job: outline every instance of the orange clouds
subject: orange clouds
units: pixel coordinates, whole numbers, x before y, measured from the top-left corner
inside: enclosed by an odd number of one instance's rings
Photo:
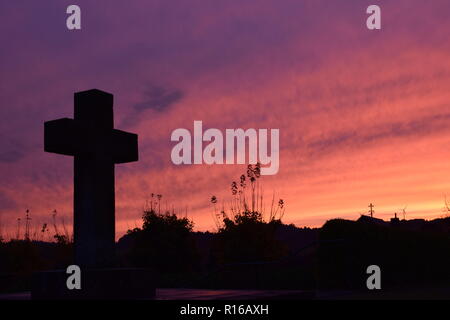
[[[4,180],[0,188],[0,212],[4,224],[10,225],[29,207],[37,223],[48,219],[54,207],[71,219],[71,159],[42,153],[42,122],[53,118],[72,115],[72,92],[96,87],[115,94],[116,127],[138,133],[140,138],[140,159],[139,163],[116,166],[117,237],[140,222],[142,208],[151,193],[163,193],[163,200],[194,220],[198,230],[215,229],[209,198],[215,194],[225,206],[231,198],[230,183],[245,171],[245,166],[173,165],[170,160],[170,133],[177,128],[190,128],[194,120],[202,120],[205,128],[280,128],[280,171],[275,177],[262,177],[266,200],[270,202],[273,192],[286,202],[285,222],[320,227],[327,219],[339,216],[353,219],[366,212],[368,203],[375,203],[376,216],[387,219],[407,205],[408,217],[436,217],[442,214],[444,193],[450,193],[450,141],[450,51],[448,33],[450,23],[443,12],[449,12],[448,2],[437,0],[431,4],[408,0],[381,4],[383,11],[383,28],[378,34],[365,30],[364,4],[359,1],[349,1],[342,5],[329,1],[263,1],[257,7],[235,3],[201,6],[195,10],[188,5],[175,8],[160,3],[158,9],[147,7],[153,18],[150,24],[146,15],[133,5],[126,9],[116,3],[100,20],[109,28],[91,29],[92,34],[69,40],[58,33],[48,41],[61,40],[63,45],[84,48],[75,54],[67,50],[57,57],[48,48],[34,45],[31,49],[41,53],[42,62],[28,56],[8,57],[11,79],[1,97],[12,105],[8,112],[9,121],[1,126],[6,137],[18,135],[25,156],[12,163],[0,162],[0,171]],[[113,12],[122,9],[126,24],[118,26]],[[21,85],[31,91],[22,97],[19,93]],[[152,88],[162,88],[159,96]],[[100,39],[93,49],[95,35]],[[30,78],[25,78],[24,71],[29,70]],[[165,15],[162,20],[155,12]]]

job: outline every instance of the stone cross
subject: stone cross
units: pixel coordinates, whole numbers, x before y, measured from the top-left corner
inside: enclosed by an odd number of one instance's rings
[[[44,150],[48,152],[72,156],[74,157],[74,231],[75,263],[81,267],[96,268],[111,267],[114,261],[115,233],[115,203],[114,168],[115,164],[138,161],[138,135],[114,129],[113,114],[113,95],[95,89],[74,94],[74,119],[66,118],[45,122],[44,129]]]

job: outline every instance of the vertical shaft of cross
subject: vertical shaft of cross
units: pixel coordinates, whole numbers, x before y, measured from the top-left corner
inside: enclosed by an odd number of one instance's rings
[[[114,261],[115,227],[115,217],[114,170],[114,164],[110,159],[106,159],[98,155],[88,155],[83,155],[75,156],[74,161],[74,235],[75,261],[78,265],[88,267],[100,267],[111,266]]]
[[[110,150],[109,137],[113,129],[113,96],[104,92],[93,93],[89,91],[75,94],[75,105],[74,120],[81,125],[78,135],[84,146],[83,150],[74,156],[74,227],[75,261],[78,265],[86,267],[102,267],[111,266],[114,261],[115,225],[114,162]]]

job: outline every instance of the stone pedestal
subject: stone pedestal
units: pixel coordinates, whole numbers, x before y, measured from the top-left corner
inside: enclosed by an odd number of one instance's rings
[[[81,289],[68,290],[66,283],[67,279],[70,275],[64,270],[56,270],[37,273],[33,275],[32,292],[32,299],[37,300],[57,300],[80,299],[88,299],[109,300],[113,299],[122,300],[145,300],[154,299],[155,295],[155,275],[151,270],[145,269],[128,269],[94,269],[82,270],[81,275]]]

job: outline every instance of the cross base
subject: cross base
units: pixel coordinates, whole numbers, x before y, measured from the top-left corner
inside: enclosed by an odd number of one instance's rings
[[[64,270],[58,270],[41,272],[33,274],[32,285],[32,299],[37,300],[65,300],[90,299],[139,300],[149,300],[155,298],[155,288],[156,286],[154,273],[148,269],[134,269],[130,268],[116,269],[94,269],[82,270],[81,275],[81,290],[75,289],[69,290],[66,285],[67,278],[71,275]]]

